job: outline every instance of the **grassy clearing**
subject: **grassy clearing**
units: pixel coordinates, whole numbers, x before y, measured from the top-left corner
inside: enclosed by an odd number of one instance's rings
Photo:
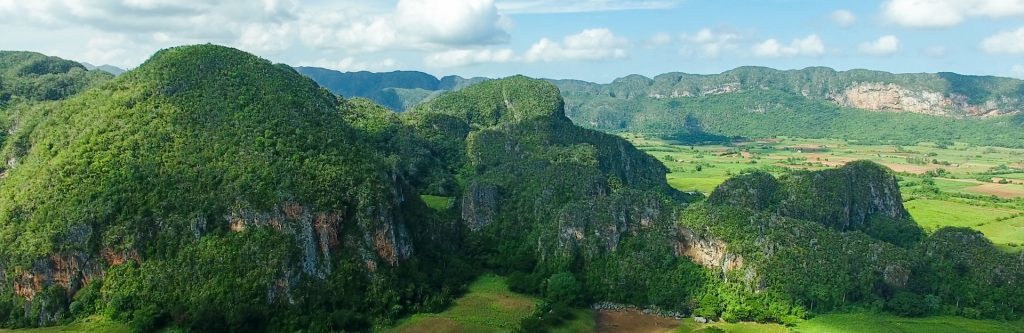
[[[450,197],[439,196],[429,195],[420,195],[421,199],[425,202],[427,206],[435,210],[440,211],[446,210],[451,207],[452,203],[452,198]]]
[[[1020,213],[1018,210],[1003,208],[979,206],[943,200],[917,199],[906,202],[905,206],[918,224],[927,229],[933,230],[945,226],[969,227],[973,228],[996,222],[997,219],[1011,216]]]
[[[0,333],[126,333],[130,332],[127,326],[99,316],[93,316],[78,322],[63,326],[48,327],[27,329],[20,329],[12,330],[0,329]]]
[[[973,320],[960,317],[943,317],[907,318],[881,314],[857,313],[849,313],[845,314],[832,314],[820,315],[797,325],[791,331],[801,333],[844,333],[848,332],[867,333],[972,333],[994,332],[1015,333],[1024,332],[1024,322],[1005,322],[985,320]]]
[[[1011,219],[995,223],[989,223],[976,229],[982,232],[994,243],[998,245],[1006,245],[1010,250],[1019,249],[1023,246],[1022,240],[1024,240],[1024,216]]]
[[[471,285],[468,293],[457,300],[453,306],[444,312],[433,314],[417,314],[401,322],[393,328],[384,329],[383,332],[396,333],[441,332],[510,332],[515,330],[523,319],[533,314],[539,301],[538,299],[509,291],[504,278],[493,275],[484,275]]]

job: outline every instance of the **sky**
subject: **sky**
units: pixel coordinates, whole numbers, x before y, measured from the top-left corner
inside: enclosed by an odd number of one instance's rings
[[[831,1],[787,0],[363,0],[0,0],[0,50],[28,50],[85,62],[135,68],[158,49],[187,44],[212,43],[236,47],[276,62],[297,66],[317,66],[343,71],[421,70],[436,75],[501,77],[517,74],[548,78],[567,78],[604,82],[631,74],[651,76],[667,72],[710,74],[748,65],[787,69],[826,66],[841,70],[860,68],[897,72],[951,72],[1024,78],[1024,0],[852,0]]]

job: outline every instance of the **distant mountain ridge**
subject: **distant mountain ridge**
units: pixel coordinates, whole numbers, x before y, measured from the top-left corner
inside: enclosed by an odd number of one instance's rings
[[[798,70],[779,70],[763,67],[741,67],[718,74],[692,74],[677,72],[664,73],[651,78],[635,74],[616,79],[608,85],[578,80],[548,80],[560,88],[564,95],[598,96],[620,99],[649,98],[662,100],[676,98],[697,97],[755,90],[772,90],[794,94],[818,101],[827,101],[838,106],[873,111],[902,112],[955,117],[989,117],[1021,113],[1024,109],[1024,81],[1004,77],[963,75],[950,72],[897,74],[886,72],[859,69],[839,71],[826,67],[810,67]],[[416,99],[422,96],[402,96],[396,93],[405,90],[423,90],[431,92],[456,90],[487,79],[485,78],[466,79],[458,76],[446,76],[439,79],[429,74],[416,71],[399,71],[383,73],[365,72],[341,72],[315,67],[296,67],[299,72],[312,78],[326,88],[340,95],[369,98],[387,105],[416,105],[402,99],[403,97]],[[397,112],[405,109],[391,108]],[[388,100],[398,98],[398,102]]]
[[[377,73],[364,71],[354,72],[345,72],[315,67],[294,67],[299,73],[311,78],[325,88],[336,94],[346,97],[361,97],[370,99],[395,111],[402,112],[420,103],[433,98],[440,92],[458,90],[467,86],[487,80],[487,78],[464,78],[457,76],[447,76],[439,78],[426,73],[415,71],[398,71],[382,73]]]
[[[826,67],[811,67],[799,70],[779,70],[762,67],[740,67],[720,74],[703,75],[672,72],[649,78],[636,74],[617,79],[609,84],[597,84],[581,81],[567,80],[555,81],[563,90],[622,99],[644,97],[662,100],[667,99],[717,95],[755,90],[771,90],[793,94],[817,101],[828,101],[838,106],[873,111],[904,112],[957,117],[990,117],[1024,112],[1024,81],[1010,78],[964,75],[945,72],[936,73],[900,74],[858,69],[840,72]]]
[[[633,74],[604,84],[575,80],[546,80],[558,87],[565,102],[566,116],[581,126],[609,132],[623,131],[640,132],[687,142],[722,141],[734,137],[770,137],[779,135],[812,138],[838,138],[866,142],[897,144],[914,144],[920,142],[963,142],[980,145],[1024,147],[1024,81],[1009,78],[962,75],[953,73],[899,74],[866,70],[838,71],[823,67],[812,67],[799,70],[778,70],[761,67],[742,67],[719,74],[704,75],[668,72],[651,78]],[[365,97],[401,113],[447,92],[487,79],[482,78],[466,79],[450,76],[439,79],[422,72],[346,73],[308,67],[297,69],[333,92],[348,97]]]
[[[126,72],[126,70],[112,65],[93,65],[89,63],[85,62],[80,62],[84,67],[89,70],[98,70],[106,72],[116,76],[118,76]]]

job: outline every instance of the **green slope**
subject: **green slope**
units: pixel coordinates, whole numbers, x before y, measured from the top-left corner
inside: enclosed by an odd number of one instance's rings
[[[344,120],[348,105],[293,70],[227,47],[201,45],[161,50],[137,69],[50,108],[27,138],[20,161],[0,183],[0,279],[0,313],[11,315],[6,325],[42,325],[102,311],[142,332],[169,325],[201,330],[360,330],[419,307],[427,297],[443,303],[439,291],[458,276],[442,270],[448,258],[444,249],[432,249],[432,242],[447,243],[445,232],[424,233],[436,218],[363,135]],[[414,253],[419,249],[436,255],[420,264]]]

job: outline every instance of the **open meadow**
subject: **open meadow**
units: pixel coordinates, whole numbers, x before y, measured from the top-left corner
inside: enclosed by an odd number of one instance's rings
[[[516,330],[523,319],[533,314],[540,300],[536,298],[515,293],[509,290],[504,278],[493,275],[484,275],[471,285],[467,294],[458,299],[450,308],[440,313],[421,313],[403,320],[393,327],[381,331],[389,333],[446,332],[512,332]]]

